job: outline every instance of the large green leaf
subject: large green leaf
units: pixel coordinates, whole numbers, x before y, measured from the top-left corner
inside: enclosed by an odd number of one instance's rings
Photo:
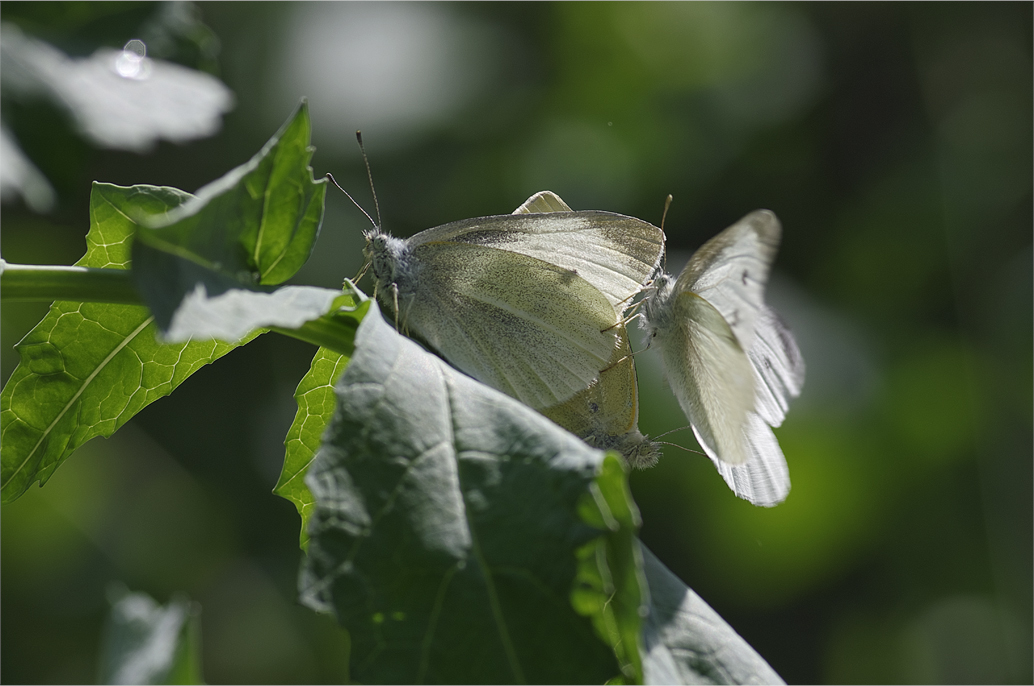
[[[21,360],[0,395],[0,494],[5,502],[15,499],[37,479],[42,485],[72,452],[94,436],[108,436],[148,404],[168,394],[198,369],[227,353],[245,340],[232,343],[214,341],[162,344],[156,338],[157,329],[147,308],[138,306],[74,302],[55,302],[46,316],[17,346]],[[127,269],[130,263],[130,243],[139,219],[163,216],[193,197],[178,189],[149,186],[124,187],[95,183],[92,190],[86,255],[75,264],[82,266]]]
[[[644,547],[644,572],[650,588],[650,611],[645,623],[643,635],[645,647],[643,666],[646,683],[659,684],[780,684],[784,681],[749,644],[694,592]]]
[[[295,504],[301,518],[300,546],[303,550],[307,548],[308,536],[308,524],[314,504],[312,493],[304,482],[304,477],[320,446],[324,431],[334,413],[336,402],[333,387],[348,364],[350,357],[320,346],[313,359],[309,370],[298,384],[294,395],[298,408],[295,418],[285,437],[285,459],[281,474],[273,492]],[[351,315],[357,318],[364,316],[369,304],[368,300]]]
[[[312,155],[308,109],[304,101],[298,110],[251,160],[198,191],[197,196],[159,220],[148,218],[133,243],[133,281],[169,340],[215,336],[232,338],[256,327],[270,325],[296,327],[295,319],[311,320],[329,311],[338,292],[302,286],[288,287],[271,294],[264,286],[279,284],[294,275],[311,254],[323,218],[326,180],[314,181],[309,163]]]
[[[520,403],[462,375],[412,341],[397,334],[373,306],[358,330],[354,356],[336,386],[337,409],[305,479],[315,499],[309,530],[309,551],[299,584],[303,602],[316,610],[332,612],[352,636],[352,675],[361,682],[599,683],[622,674],[610,639],[629,635],[622,625],[613,632],[598,632],[609,622],[624,622],[627,612],[615,612],[610,619],[590,616],[599,609],[585,602],[594,578],[607,579],[598,589],[637,609],[642,600],[627,601],[627,572],[605,568],[614,557],[635,558],[632,551],[592,556],[599,570],[585,575],[583,550],[621,528],[621,493],[625,493],[624,470],[603,469],[604,456]],[[603,531],[586,523],[591,503],[612,520]]]
[[[160,606],[149,596],[143,593],[130,593],[123,585],[109,593],[112,606],[106,625],[103,639],[98,682],[104,684],[203,684],[201,672],[200,620],[200,606],[181,596],[174,597],[167,606]]]

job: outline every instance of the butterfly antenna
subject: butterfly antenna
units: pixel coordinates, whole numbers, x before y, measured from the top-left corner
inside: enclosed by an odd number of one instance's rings
[[[657,441],[657,442],[684,450],[684,451],[706,456],[706,453],[700,451],[687,448],[684,446],[664,441]],[[685,426],[667,431],[654,437],[655,438],[660,438],[672,433],[690,428],[689,426]]]
[[[655,441],[656,443],[680,449],[690,453],[693,453],[701,455],[706,456],[706,454],[700,451],[695,450],[687,448],[681,445],[665,441]]]
[[[690,428],[689,426],[682,426],[684,427],[679,427],[665,432],[656,436],[658,438],[668,435],[675,432],[684,430]]]
[[[367,172],[372,195],[374,201],[377,218],[376,226],[381,227],[381,215],[379,210],[379,206],[372,177],[372,173],[370,165],[364,146],[362,138],[361,131],[357,129],[356,134],[357,140]]]
[[[673,201],[673,196],[670,194],[668,194],[665,201],[664,209],[662,215],[662,219],[660,227],[663,233],[666,217],[668,212],[671,204]]]
[[[351,202],[363,213],[374,227],[378,227],[379,225],[361,205],[338,183],[331,173],[328,172],[325,177],[342,192],[346,195]]]
[[[668,194],[665,201],[660,228],[663,236],[666,219],[670,206],[673,201],[673,195]],[[662,265],[660,271],[663,275],[666,264],[667,251],[665,249],[662,258]]]

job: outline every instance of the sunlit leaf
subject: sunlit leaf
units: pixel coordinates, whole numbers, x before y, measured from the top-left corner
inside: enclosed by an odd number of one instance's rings
[[[236,290],[267,291],[262,286],[279,284],[294,275],[311,254],[322,221],[326,183],[313,181],[311,167],[310,126],[307,107],[304,102],[296,113],[253,159],[198,191],[198,195],[158,222],[150,218],[137,234],[133,243],[134,282],[164,333],[169,333],[175,322],[177,336],[192,334],[189,324],[197,318],[190,313],[174,320],[185,299],[194,298],[188,305],[203,305],[213,318],[212,300]],[[232,293],[227,299],[231,307],[251,298],[246,294]],[[260,308],[284,303],[265,302]],[[286,325],[277,320],[268,324]]]
[[[334,385],[348,364],[349,357],[322,347],[317,350],[309,370],[301,380],[294,394],[298,407],[295,418],[285,438],[285,459],[281,474],[273,492],[295,504],[301,518],[300,546],[305,550],[308,540],[308,524],[314,504],[312,493],[304,481],[304,477],[320,446],[323,433],[334,412],[336,401]]]
[[[193,339],[236,340],[259,328],[278,327],[294,329],[335,309],[353,304],[351,296],[340,291],[312,286],[285,286],[268,293],[242,288],[231,288],[217,294],[207,292],[204,281],[199,280],[194,290],[186,295],[177,308],[163,339],[169,342],[183,342]]]
[[[625,464],[616,454],[610,454],[605,459],[595,484],[590,487],[591,496],[582,498],[582,520],[607,533],[579,550],[578,583],[571,600],[578,611],[592,618],[598,634],[610,644],[620,663],[626,681],[640,683],[643,679],[641,656],[643,649],[641,642],[642,621],[647,612],[648,591],[643,573],[643,562],[636,534],[641,524],[638,510],[628,488]]]
[[[191,374],[246,341],[232,343],[209,341],[162,345],[156,338],[157,328],[147,307],[95,303],[55,302],[46,316],[16,347],[22,360],[0,394],[0,493],[4,502],[17,498],[37,479],[42,485],[74,450],[95,436],[108,436],[151,402],[170,393]],[[93,186],[86,254],[76,265],[126,269],[130,261],[129,243],[138,225],[131,218],[160,217],[192,197],[174,188],[147,186],[121,187],[98,183]]]

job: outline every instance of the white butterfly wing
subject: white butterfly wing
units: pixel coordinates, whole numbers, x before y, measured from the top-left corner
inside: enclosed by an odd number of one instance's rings
[[[643,469],[653,466],[660,457],[660,446],[643,435],[638,428],[638,392],[635,366],[624,323],[615,327],[619,337],[619,346],[615,351],[607,368],[601,371],[598,378],[591,386],[560,405],[542,410],[543,414],[582,438],[590,445],[605,450],[617,450],[631,467]],[[552,191],[543,191],[533,195],[512,213],[525,214],[574,211]],[[628,303],[620,303],[622,309]]]
[[[744,351],[749,350],[752,346],[755,323],[764,305],[764,290],[780,239],[781,227],[775,215],[768,210],[759,210],[749,214],[708,241],[696,251],[675,284],[675,291],[688,290],[698,294],[718,310],[734,332]]]
[[[660,446],[640,433],[638,426],[638,393],[636,372],[626,327],[619,323],[614,328],[618,335],[619,345],[614,351],[608,365],[591,385],[562,404],[541,410],[545,416],[583,439],[589,445],[605,450],[613,449],[621,453],[630,466],[642,469],[655,465],[660,455]]]
[[[654,312],[659,307],[671,308],[671,312],[663,317],[669,324],[657,330],[656,339],[661,348],[668,380],[699,441],[708,454],[731,464],[743,464],[749,456],[743,428],[754,406],[754,374],[751,364],[722,315],[706,300],[689,291],[675,292],[666,301],[653,304]]]
[[[591,284],[566,270],[534,258],[482,246],[451,242],[425,242],[413,248],[408,256],[408,268],[397,276],[400,327],[422,339],[460,370],[536,409],[557,405],[589,386],[610,360],[618,343],[613,306]],[[393,310],[393,295],[382,290],[378,293],[383,304]]]
[[[511,214],[545,213],[552,212],[573,211],[560,197],[551,191],[540,191],[530,197]]]
[[[423,231],[409,239],[411,245],[442,241],[451,241],[494,248],[528,256],[556,265],[577,274],[601,291],[617,311],[624,311],[630,299],[658,272],[663,252],[664,236],[660,229],[639,219],[609,212],[560,210],[542,213],[538,210],[553,206],[554,200],[567,207],[553,194],[547,192],[537,200],[535,195],[524,204],[531,208],[528,212],[470,219],[444,225]]]
[[[787,464],[777,441],[771,429],[757,413],[749,413],[745,430],[748,449],[750,456],[745,463],[738,465],[729,464],[708,453],[717,469],[730,488],[737,496],[758,506],[771,507],[784,501],[790,490],[790,481]]]
[[[769,426],[777,427],[781,425],[786,413],[791,399],[798,396],[802,390],[805,374],[805,364],[793,335],[775,312],[765,305],[755,323],[754,341],[748,354],[756,373],[756,386],[755,409]]]

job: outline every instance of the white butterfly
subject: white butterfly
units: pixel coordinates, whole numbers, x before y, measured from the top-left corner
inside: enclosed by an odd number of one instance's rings
[[[624,307],[658,271],[663,251],[663,232],[640,219],[602,211],[571,211],[558,197],[546,191],[531,197],[515,214],[468,219],[423,231],[408,239],[396,239],[376,228],[367,232],[364,253],[372,269],[376,296],[389,312],[394,312],[399,326],[415,335],[460,370],[538,410],[561,404],[591,386],[610,364],[623,339],[617,327]]]
[[[791,484],[785,459],[771,428],[781,425],[790,399],[800,394],[804,378],[804,363],[792,334],[764,301],[764,289],[782,232],[775,214],[764,210],[753,212],[705,243],[694,255],[676,280],[668,274],[659,277],[644,302],[642,324],[660,349],[668,378],[699,442],[730,487],[739,496],[757,505],[772,506],[786,499]]]

